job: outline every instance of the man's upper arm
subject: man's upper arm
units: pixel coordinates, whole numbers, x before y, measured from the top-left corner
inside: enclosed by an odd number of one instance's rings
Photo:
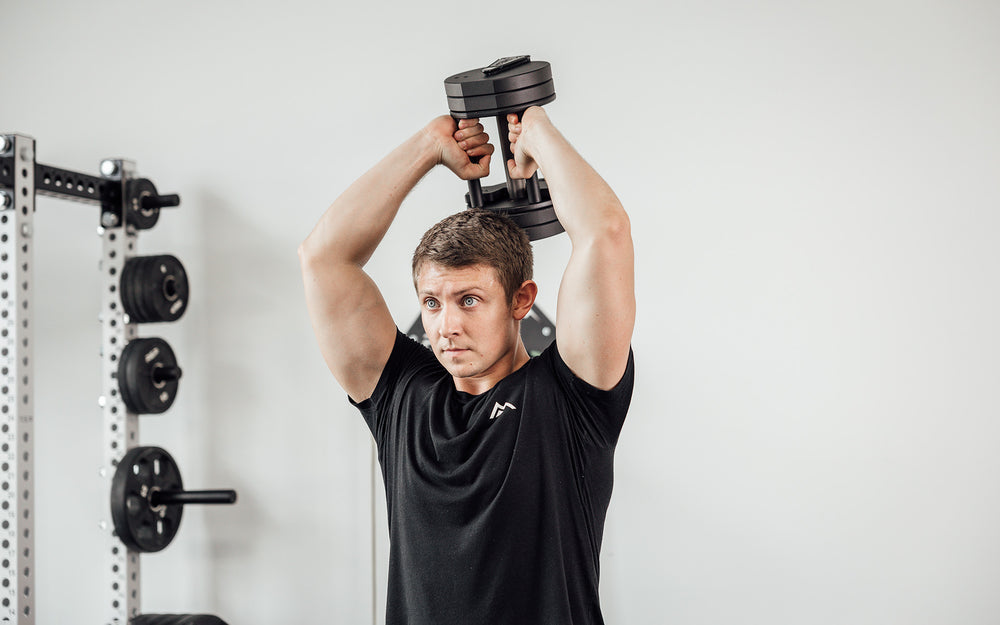
[[[360,402],[370,397],[391,354],[397,330],[387,306],[375,283],[359,266],[348,263],[324,263],[312,260],[300,252],[307,307],[323,358],[342,387],[354,401]]]
[[[573,241],[573,249],[559,289],[556,330],[560,352],[565,362],[577,377],[600,389],[608,390],[617,384],[626,370],[635,318],[634,271],[634,252],[627,215],[622,212],[620,218],[616,218],[600,233],[583,241]]]

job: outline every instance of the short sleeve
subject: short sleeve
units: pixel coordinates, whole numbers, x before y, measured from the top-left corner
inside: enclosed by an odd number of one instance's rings
[[[557,343],[553,342],[543,355],[550,359],[551,365],[560,384],[574,405],[571,415],[575,426],[595,444],[612,447],[616,444],[630,405],[634,384],[634,355],[631,348],[625,370],[620,380],[613,388],[606,390],[599,389],[576,376],[564,361],[559,353]]]
[[[440,375],[441,366],[430,350],[407,336],[397,329],[397,333],[392,351],[371,396],[360,402],[356,402],[348,396],[348,401],[360,411],[377,442],[381,445],[387,423],[396,414],[406,392],[412,388],[414,380],[424,374],[433,375]]]

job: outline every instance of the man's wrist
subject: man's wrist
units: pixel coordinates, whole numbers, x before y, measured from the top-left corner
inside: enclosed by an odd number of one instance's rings
[[[533,107],[527,111],[520,121],[521,125],[521,135],[518,140],[523,143],[523,148],[526,154],[536,162],[541,167],[545,157],[545,147],[558,133],[542,108]]]
[[[437,165],[442,164],[442,147],[434,133],[430,124],[428,124],[412,138],[413,143],[413,148],[416,152],[416,157],[415,162],[418,167],[423,173],[427,173]]]

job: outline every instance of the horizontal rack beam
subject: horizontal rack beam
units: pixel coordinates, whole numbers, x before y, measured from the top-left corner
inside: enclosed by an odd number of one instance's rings
[[[38,163],[34,163],[34,186],[37,194],[64,199],[68,199],[96,205],[110,204],[114,205],[120,202],[120,184],[101,177],[93,176]],[[0,157],[0,187],[13,188],[15,175],[14,156]]]

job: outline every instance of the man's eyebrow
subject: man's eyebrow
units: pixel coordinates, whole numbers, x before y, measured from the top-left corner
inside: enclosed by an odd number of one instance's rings
[[[486,291],[486,289],[479,285],[471,285],[467,286],[463,286],[453,291],[447,293],[454,296],[458,296],[473,292],[481,293]],[[438,292],[431,289],[425,288],[418,291],[418,295],[426,295],[437,296]]]

